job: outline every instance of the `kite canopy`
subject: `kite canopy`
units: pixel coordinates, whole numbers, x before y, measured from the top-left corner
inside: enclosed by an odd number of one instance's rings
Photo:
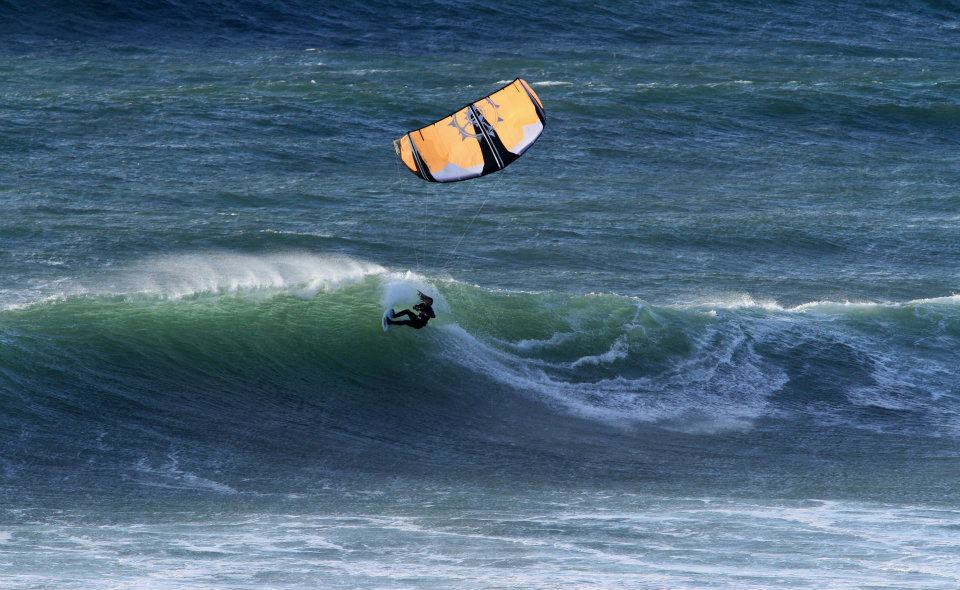
[[[419,177],[432,182],[453,182],[479,177],[501,170],[518,158],[539,138],[546,123],[542,104],[528,83],[518,77],[511,83],[432,124],[410,132],[393,142],[398,156],[406,167]]]

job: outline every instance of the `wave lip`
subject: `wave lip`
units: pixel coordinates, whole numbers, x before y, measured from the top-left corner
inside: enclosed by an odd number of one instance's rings
[[[298,293],[306,297],[313,296],[322,289],[329,289],[371,275],[385,272],[385,267],[343,256],[324,256],[302,253],[255,256],[225,253],[211,254],[164,256],[148,259],[137,268],[125,272],[118,278],[114,292],[122,294],[144,294],[172,298],[180,298],[203,293],[221,294],[265,289],[274,290],[295,288]]]
[[[307,299],[314,297],[321,291],[335,289],[343,285],[386,272],[386,267],[343,255],[323,255],[301,252],[279,254],[251,255],[226,252],[205,252],[203,253],[157,256],[140,261],[128,267],[99,276],[67,280],[56,283],[32,301],[5,303],[2,308],[8,310],[21,309],[42,303],[81,297],[139,296],[173,300],[203,295],[243,294],[249,296],[281,292]]]

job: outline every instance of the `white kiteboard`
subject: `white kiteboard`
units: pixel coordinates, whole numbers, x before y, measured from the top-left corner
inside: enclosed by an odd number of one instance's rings
[[[388,307],[385,311],[381,319],[381,324],[383,332],[387,332],[389,328],[389,325],[387,321],[391,316],[392,312],[392,308]]]

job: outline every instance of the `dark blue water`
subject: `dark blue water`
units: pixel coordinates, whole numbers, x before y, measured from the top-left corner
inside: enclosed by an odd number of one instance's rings
[[[392,4],[237,1],[67,3],[0,0],[0,578],[10,588],[556,588],[955,588],[960,582],[960,440],[960,7],[951,2],[643,2],[588,6],[573,2]],[[518,76],[530,82],[544,102],[549,126],[537,145],[503,173],[450,186],[424,183],[397,165],[391,141]],[[411,304],[418,288],[436,296],[439,318],[423,331],[379,329],[384,304]]]

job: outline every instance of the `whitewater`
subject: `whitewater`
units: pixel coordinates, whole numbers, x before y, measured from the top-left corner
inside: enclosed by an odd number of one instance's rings
[[[233,1],[73,4],[0,0],[0,587],[13,589],[604,588],[957,588],[960,582],[960,224],[960,80],[956,9],[947,2],[635,3],[604,6],[427,2],[416,11],[390,3]],[[449,186],[424,183],[397,165],[390,141],[517,76],[529,81],[543,101],[550,126],[534,148],[500,174]],[[380,328],[383,307],[413,305],[418,289],[433,296],[438,317],[422,330]]]

